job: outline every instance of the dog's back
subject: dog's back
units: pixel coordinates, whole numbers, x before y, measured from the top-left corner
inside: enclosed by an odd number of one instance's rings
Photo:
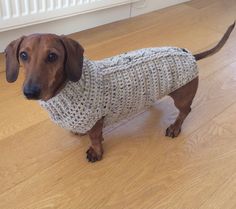
[[[184,49],[172,47],[163,47],[159,48],[150,48],[133,51],[99,61],[95,62],[98,69],[98,74],[102,77],[103,93],[99,96],[103,97],[103,101],[102,108],[106,107],[103,112],[106,113],[105,124],[111,124],[126,118],[149,106],[158,99],[183,86],[197,77],[198,72],[195,58],[189,52]]]

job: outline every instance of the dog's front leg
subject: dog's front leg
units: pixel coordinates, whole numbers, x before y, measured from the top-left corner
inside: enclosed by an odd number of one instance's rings
[[[94,162],[98,161],[102,159],[103,152],[102,141],[104,140],[102,134],[102,132],[104,119],[103,117],[102,119],[98,120],[91,130],[88,133],[89,136],[91,141],[91,145],[89,149],[88,149],[86,153],[87,153],[87,158],[89,162]]]

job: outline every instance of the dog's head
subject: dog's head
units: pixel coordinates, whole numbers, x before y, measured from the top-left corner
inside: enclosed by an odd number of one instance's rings
[[[53,97],[62,87],[66,82],[68,80],[75,82],[79,80],[82,74],[83,60],[83,53],[84,51],[82,47],[78,42],[63,36],[59,36],[51,34],[34,34],[29,36],[24,36],[10,43],[5,50],[6,62],[6,78],[8,82],[14,82],[17,80],[20,66],[23,67],[25,74],[25,78],[23,86],[23,92],[27,99],[36,99],[47,100]]]

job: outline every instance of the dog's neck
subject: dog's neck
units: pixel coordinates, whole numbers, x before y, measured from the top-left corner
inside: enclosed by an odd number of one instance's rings
[[[64,89],[68,81],[68,80],[65,76],[62,82],[61,82],[55,90],[52,97],[54,97],[59,93],[60,93],[62,89]]]
[[[66,86],[68,82],[70,82],[66,76],[66,73],[63,77],[62,81],[60,83],[56,89],[54,90],[53,95],[53,96],[48,99],[43,100],[45,101],[45,102],[49,100],[49,99],[54,97],[58,95]],[[83,76],[84,72],[84,68],[85,69],[87,64],[89,61],[92,62],[86,58],[84,58],[83,67],[81,77],[79,81],[76,82],[79,82],[82,78],[83,80],[84,74]]]

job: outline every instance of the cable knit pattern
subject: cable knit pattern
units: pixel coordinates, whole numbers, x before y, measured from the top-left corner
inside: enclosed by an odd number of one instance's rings
[[[81,80],[77,82],[68,82],[63,90],[54,97],[45,102],[40,100],[40,105],[47,109],[53,121],[63,127],[74,132],[85,133],[91,129],[100,118],[105,117],[104,126],[108,126],[127,118],[135,114],[148,107],[158,99],[170,93],[193,80],[198,75],[198,71],[195,58],[187,51],[180,48],[166,47],[160,48],[150,48],[133,51],[109,58],[99,61],[91,61],[85,58]]]

